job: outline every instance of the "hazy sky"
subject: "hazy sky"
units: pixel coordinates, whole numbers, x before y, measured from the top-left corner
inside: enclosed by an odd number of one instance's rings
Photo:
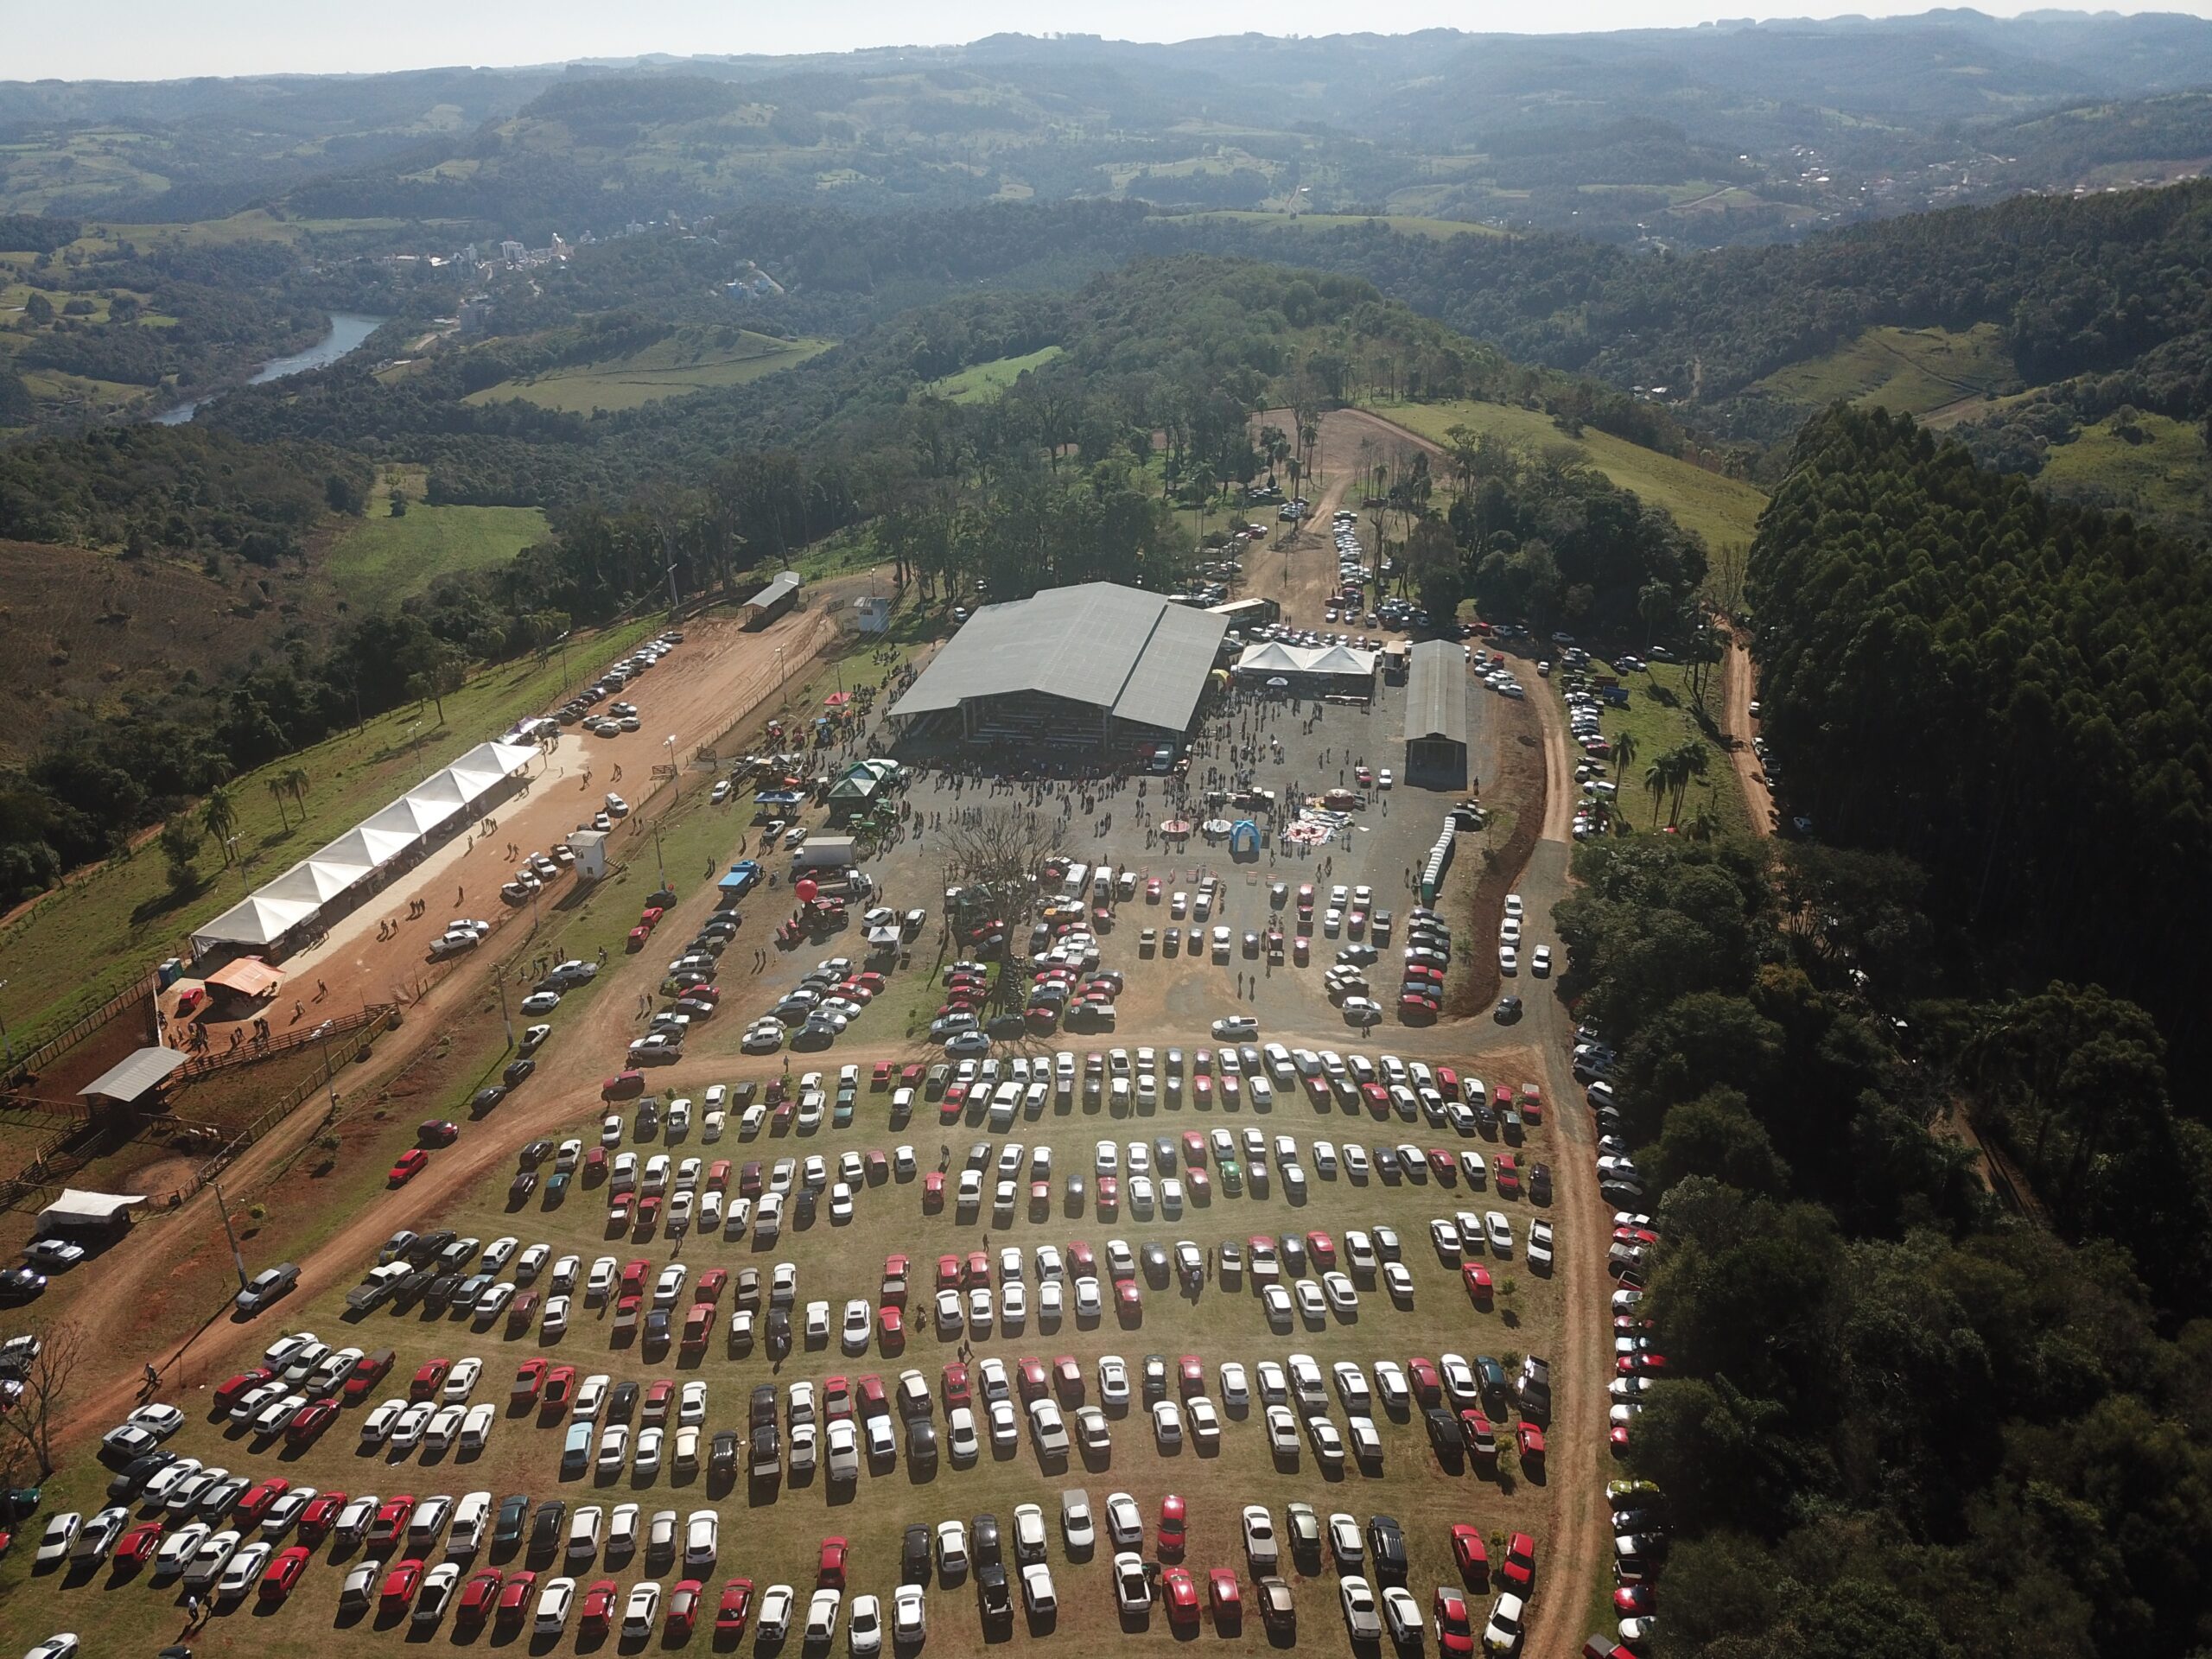
[[[762,0],[105,0],[75,22],[53,5],[24,10],[5,30],[0,79],[149,79],[272,72],[360,72],[455,64],[510,65],[640,53],[785,53],[894,44],[957,42],[1001,31],[1038,33],[1048,28],[1151,41],[1236,33],[1329,34],[1352,29],[1391,34],[1435,26],[1522,32],[1690,25],[1718,17],[1910,13],[1928,10],[1926,0],[1827,8],[1800,3],[1749,9],[1683,0],[1567,0],[1545,7],[1486,0],[1370,0],[1352,7],[1325,0],[1232,0],[1202,7],[1179,0],[1094,0],[1046,6],[1019,0],[944,0],[930,7],[880,0],[829,0],[829,3],[762,3]],[[2124,1],[2107,10],[2212,14],[2212,0],[2171,0],[2147,5]],[[2011,16],[2027,6],[1983,2],[1984,11]]]

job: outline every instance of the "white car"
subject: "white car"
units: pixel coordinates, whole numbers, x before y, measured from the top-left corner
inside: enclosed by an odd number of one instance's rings
[[[863,1593],[854,1598],[848,1617],[848,1635],[849,1650],[855,1659],[871,1659],[881,1651],[883,1633],[881,1603],[877,1596]]]
[[[927,1624],[925,1595],[919,1585],[906,1584],[899,1586],[893,1595],[892,1637],[900,1649],[910,1649],[921,1644],[926,1638]]]

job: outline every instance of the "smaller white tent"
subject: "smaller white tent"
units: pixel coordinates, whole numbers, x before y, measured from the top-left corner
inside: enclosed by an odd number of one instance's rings
[[[41,1211],[36,1222],[39,1233],[110,1228],[118,1220],[127,1218],[129,1210],[147,1204],[144,1195],[111,1194],[65,1187],[54,1202]]]

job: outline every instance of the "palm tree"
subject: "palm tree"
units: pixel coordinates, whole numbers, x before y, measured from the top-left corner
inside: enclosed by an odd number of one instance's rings
[[[237,824],[236,791],[227,785],[218,785],[210,790],[201,810],[201,822],[209,835],[221,846],[226,864],[232,861],[230,841]]]
[[[1670,754],[1663,753],[1650,762],[1643,776],[1644,785],[1653,801],[1653,828],[1657,828],[1659,810],[1672,781]]]
[[[1614,741],[1613,753],[1616,782],[1625,779],[1628,770],[1634,763],[1639,752],[1639,746],[1634,734],[1623,731]]]
[[[1704,777],[1709,768],[1709,755],[1704,743],[1691,739],[1679,746],[1672,753],[1674,771],[1669,821],[1672,824],[1679,820],[1688,787],[1692,781]]]
[[[296,804],[301,805],[304,824],[305,814],[303,791],[311,783],[310,776],[304,767],[294,764],[282,774],[282,779]]]
[[[273,775],[265,780],[265,786],[279,807],[280,823],[285,830],[289,830],[289,818],[285,811],[284,801],[287,790],[286,781],[282,776]]]

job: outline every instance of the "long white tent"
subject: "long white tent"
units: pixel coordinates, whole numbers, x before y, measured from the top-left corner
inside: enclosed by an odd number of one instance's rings
[[[295,865],[193,933],[195,953],[226,944],[270,945],[317,917],[325,906],[352,891],[386,866],[418,846],[423,837],[474,808],[539,753],[532,747],[488,741],[480,744],[334,842]]]

